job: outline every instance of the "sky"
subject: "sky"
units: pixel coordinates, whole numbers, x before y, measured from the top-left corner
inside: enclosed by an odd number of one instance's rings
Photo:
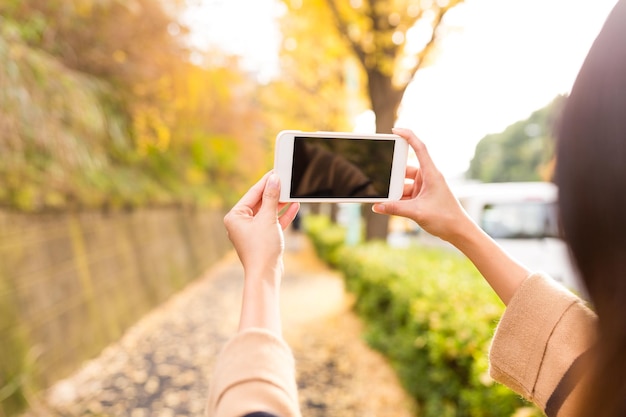
[[[419,71],[405,93],[396,125],[412,129],[426,143],[435,162],[446,176],[455,177],[467,169],[477,142],[487,134],[500,132],[509,125],[525,118],[554,99],[557,95],[569,92],[586,54],[616,0],[468,0],[449,15],[448,23],[455,29],[442,42],[436,62]],[[190,10],[186,17],[194,32],[194,40],[197,46],[216,46],[230,53],[242,56],[243,67],[256,73],[259,81],[266,81],[278,72],[277,57],[280,41],[280,33],[274,21],[284,10],[276,0],[204,0],[200,5]],[[373,115],[366,113],[355,119],[355,131],[373,131]]]

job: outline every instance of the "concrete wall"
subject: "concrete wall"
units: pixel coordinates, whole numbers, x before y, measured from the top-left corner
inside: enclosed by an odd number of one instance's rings
[[[230,248],[222,223],[222,213],[202,211],[195,212],[178,208],[162,208],[109,213],[95,212],[28,214],[0,211],[0,398],[7,414],[11,401],[18,404],[26,391],[46,386],[76,369],[82,361],[97,355],[102,348],[119,337],[137,319],[198,276]]]

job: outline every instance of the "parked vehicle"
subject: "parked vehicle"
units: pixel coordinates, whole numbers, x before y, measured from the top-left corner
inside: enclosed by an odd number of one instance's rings
[[[533,271],[543,271],[568,288],[584,297],[585,295],[570,258],[567,246],[559,235],[557,204],[558,191],[555,184],[546,182],[512,182],[508,183],[452,183],[451,188],[465,209],[472,218],[513,257]],[[414,223],[402,218],[392,220],[388,243],[393,246],[405,246],[417,243],[423,245],[442,247],[452,250],[456,250],[453,246],[423,231]]]
[[[545,271],[556,280],[570,289],[583,295],[582,288],[570,258],[566,243],[560,238],[557,203],[558,191],[555,184],[547,182],[512,182],[510,183],[475,183],[455,187],[454,191],[465,209],[484,231],[497,241],[509,254],[531,269]]]

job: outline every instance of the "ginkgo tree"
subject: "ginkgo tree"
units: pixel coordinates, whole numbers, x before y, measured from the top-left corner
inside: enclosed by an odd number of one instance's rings
[[[365,99],[375,116],[375,130],[380,133],[389,133],[397,118],[399,108],[406,90],[418,70],[430,62],[438,40],[445,34],[445,15],[463,0],[284,0],[292,27],[298,26],[292,22],[308,22],[309,31],[285,33],[289,26],[282,26],[285,38],[308,36],[309,42],[334,36],[340,45],[336,49],[345,51],[361,71]],[[363,211],[366,218],[366,239],[385,239],[388,229],[388,217],[372,215],[368,206]],[[328,52],[319,47],[306,50],[309,54],[328,56]],[[325,61],[317,58],[323,66]],[[336,62],[327,59],[327,63]]]
[[[346,87],[347,74],[356,64],[346,44],[342,42],[332,26],[332,16],[322,0],[313,0],[306,3],[306,7],[287,1],[287,11],[280,20],[280,25],[283,36],[280,54],[280,75],[266,89],[267,96],[263,101],[264,106],[268,111],[268,117],[277,119],[270,121],[271,128],[280,129],[321,130],[338,130],[349,129],[348,110],[353,98]]]

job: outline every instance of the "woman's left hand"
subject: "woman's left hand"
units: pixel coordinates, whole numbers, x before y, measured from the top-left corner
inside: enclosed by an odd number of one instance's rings
[[[294,219],[299,209],[299,203],[291,204],[279,203],[280,181],[278,176],[270,171],[253,186],[248,191],[223,219],[230,239],[234,246],[246,273],[246,277],[266,277],[268,273],[282,273],[282,256],[284,249],[284,237],[283,232]]]

